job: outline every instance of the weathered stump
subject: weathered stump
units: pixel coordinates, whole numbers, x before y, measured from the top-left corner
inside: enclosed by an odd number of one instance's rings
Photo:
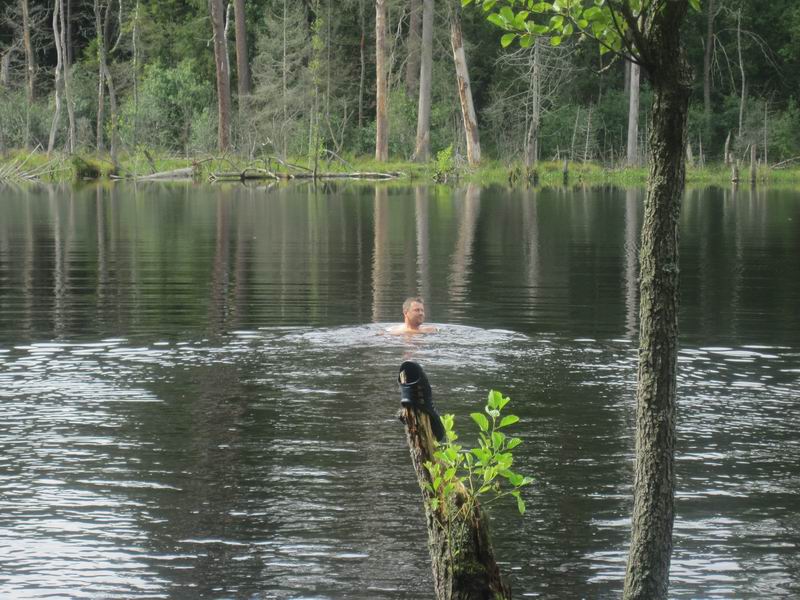
[[[426,462],[436,462],[434,437],[429,415],[416,408],[403,406],[398,416],[404,424],[411,457],[421,491],[425,513],[436,600],[507,600],[511,598],[511,589],[503,580],[494,556],[488,529],[488,518],[476,500],[470,497],[467,489],[462,486],[449,498],[437,498],[429,486],[432,482],[431,475],[425,466]]]

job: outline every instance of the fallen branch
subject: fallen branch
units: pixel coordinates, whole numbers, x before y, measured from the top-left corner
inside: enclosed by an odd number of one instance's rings
[[[305,173],[276,173],[263,169],[248,168],[242,171],[213,173],[209,175],[209,182],[226,181],[265,180],[266,179],[281,180],[300,179],[309,180],[350,179],[372,180],[376,181],[394,179],[405,175],[399,172],[382,173],[378,172],[369,172],[315,173],[311,172]]]
[[[133,179],[138,181],[157,180],[182,179],[192,178],[194,174],[194,167],[186,167],[172,170],[155,173],[147,175],[138,176]]]
[[[800,156],[796,156],[782,161],[771,166],[770,168],[775,169],[779,169],[788,167],[792,163],[800,160]]]

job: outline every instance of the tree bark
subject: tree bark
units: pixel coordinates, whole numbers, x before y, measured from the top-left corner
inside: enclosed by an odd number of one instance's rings
[[[707,129],[710,125],[712,107],[711,104],[711,69],[714,45],[714,22],[716,14],[715,0],[706,0],[707,11],[706,22],[706,40],[704,52],[703,75],[703,85],[704,113]]]
[[[481,159],[481,152],[477,120],[473,102],[467,63],[464,49],[461,22],[461,7],[460,0],[448,0],[450,4],[451,43],[456,73],[457,83],[467,147],[467,158],[470,166],[477,166]]]
[[[235,26],[235,30],[238,89],[240,108],[241,109],[242,98],[251,92],[251,83],[247,44],[245,4],[245,0],[234,0]]]
[[[63,56],[62,58],[59,29],[60,0],[54,0],[54,6],[52,22],[52,26],[57,53],[57,62],[54,73],[55,83],[54,87],[55,101],[55,108],[50,130],[47,153],[48,158],[54,149],[56,135],[61,113],[61,92],[63,85]]]
[[[528,134],[525,147],[525,165],[528,170],[535,166],[538,159],[538,150],[539,132],[541,119],[542,89],[541,48],[542,39],[538,37],[534,40],[533,63],[531,73],[530,92],[531,96],[530,99],[531,107],[528,122]]]
[[[67,7],[69,3],[65,6],[64,0],[60,0],[60,26],[59,37],[56,41],[56,45],[60,45],[62,57],[64,64],[64,88],[68,117],[68,149],[70,154],[75,151],[76,141],[76,128],[74,106],[72,98],[71,85],[71,67],[68,57],[69,55],[67,29],[69,22],[67,18]]]
[[[34,101],[35,58],[32,45],[30,27],[31,29],[28,0],[20,0],[23,22],[23,44],[25,53],[26,65],[25,74],[26,72],[26,122],[24,136],[24,144],[26,148],[30,148],[30,135],[31,131],[30,111]]]
[[[386,38],[387,25],[386,21],[387,17],[386,0],[376,0],[375,4],[376,10],[376,131],[376,140],[375,157],[377,161],[384,162],[388,160],[388,136],[389,132],[388,109],[388,92]]]
[[[104,81],[105,73],[106,50],[105,29],[103,23],[101,0],[94,0],[94,6],[95,22],[98,52],[98,88],[97,103],[96,126],[96,152],[101,155],[105,148],[104,143],[105,99],[105,85]]]
[[[405,79],[406,89],[408,96],[412,98],[417,95],[420,75],[420,58],[422,27],[421,11],[422,9],[422,0],[409,0],[409,24],[407,40],[407,55]]]
[[[630,67],[629,102],[628,127],[627,134],[627,166],[636,166],[639,164],[638,149],[638,132],[640,89],[640,68],[638,64],[631,62]]]
[[[747,90],[746,85],[746,79],[743,60],[741,38],[741,7],[737,14],[737,45],[741,84],[741,89],[739,111],[738,132],[737,137],[741,139],[743,132],[743,124]]]
[[[431,103],[432,67],[434,0],[423,0],[422,13],[422,35],[420,53],[419,95],[418,106],[418,119],[414,157],[417,162],[427,162],[430,156],[430,125]]]
[[[438,508],[434,509],[431,502],[435,497],[428,487],[431,482],[430,474],[424,465],[429,461],[434,462],[434,439],[428,415],[413,408],[402,407],[400,413],[400,419],[405,425],[407,441],[423,500],[428,537],[428,547],[431,558],[435,596],[436,600],[499,600],[512,598],[510,588],[503,580],[496,562],[488,531],[488,519],[479,504],[468,497],[468,491],[463,487],[448,499],[442,499]],[[450,503],[450,513],[457,515],[448,519],[445,512],[445,503]],[[472,506],[468,515],[462,509]]]
[[[210,0],[210,10],[213,33],[218,103],[218,150],[225,153],[230,147],[231,123],[231,108],[230,75],[228,67],[228,57],[224,23],[224,8],[221,0]]]
[[[640,251],[640,328],[638,378],[636,397],[636,447],[631,542],[623,594],[624,599],[658,600],[667,598],[674,514],[674,461],[678,317],[678,230],[685,175],[685,156],[688,104],[690,93],[689,72],[680,38],[680,28],[687,10],[688,0],[676,0],[665,4],[653,16],[644,32],[641,53],[645,69],[653,88],[649,149],[649,173]]]

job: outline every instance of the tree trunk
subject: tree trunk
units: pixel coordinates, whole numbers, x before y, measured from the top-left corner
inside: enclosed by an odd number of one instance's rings
[[[389,131],[388,110],[388,94],[386,37],[387,25],[386,21],[387,17],[386,0],[376,0],[376,105],[376,140],[375,157],[377,161],[384,162],[388,160],[388,135]]]
[[[98,90],[97,103],[96,126],[96,150],[99,155],[104,151],[104,132],[105,86],[104,82],[105,72],[106,51],[105,30],[103,25],[102,8],[99,0],[94,0],[94,6],[95,22],[98,52]]]
[[[640,68],[638,64],[630,62],[629,106],[627,140],[627,166],[636,166],[639,164],[638,155],[638,131],[639,111],[640,89]]]
[[[460,0],[449,0],[450,8],[451,43],[455,66],[458,89],[467,148],[467,158],[470,166],[477,166],[481,159],[481,152],[477,120],[474,107],[466,58],[464,49],[461,22],[461,7]]]
[[[436,600],[498,600],[511,598],[510,588],[503,580],[496,562],[488,531],[488,519],[479,504],[468,497],[468,491],[463,487],[455,493],[453,498],[444,499],[435,510],[432,503],[435,497],[428,487],[431,482],[430,474],[424,465],[427,461],[434,462],[434,439],[428,415],[413,408],[402,407],[400,413],[400,419],[405,425],[407,441],[423,499],[428,536],[428,547],[431,558],[435,596]],[[444,507],[448,502],[450,513],[457,516],[447,519]],[[473,506],[469,514],[459,508]]]
[[[417,95],[420,75],[420,58],[422,26],[421,12],[422,6],[422,0],[409,0],[409,26],[407,40],[407,55],[405,79],[406,89],[409,99]]]
[[[366,68],[365,46],[366,40],[366,32],[364,8],[364,0],[359,0],[359,20],[360,30],[359,59],[360,71],[358,97],[358,128],[361,129],[363,121],[363,103]]]
[[[422,13],[422,34],[420,60],[418,119],[414,157],[417,162],[427,162],[430,156],[430,125],[431,103],[432,64],[434,0],[423,0]]]
[[[743,124],[747,90],[746,87],[746,80],[742,53],[741,34],[741,8],[739,8],[737,16],[737,44],[741,84],[741,90],[739,112],[738,132],[736,137],[741,138],[743,134]]]
[[[538,145],[541,116],[541,46],[542,40],[538,36],[534,41],[533,64],[531,75],[530,89],[531,99],[531,108],[529,116],[528,134],[525,147],[525,164],[528,171],[536,164],[538,157]]]
[[[68,150],[71,155],[75,151],[76,141],[76,128],[74,107],[71,90],[71,68],[68,60],[67,27],[68,27],[67,12],[64,0],[60,0],[60,28],[59,37],[56,41],[56,45],[60,45],[62,55],[64,62],[64,88],[68,117]]]
[[[10,85],[10,64],[13,52],[15,51],[15,47],[12,45],[2,56],[0,59],[0,86],[8,88]]]
[[[222,0],[210,0],[210,10],[213,33],[215,64],[216,72],[218,103],[218,148],[219,152],[225,152],[230,148],[231,112],[230,75],[228,68],[228,59],[227,46],[225,38],[224,11]]]
[[[61,91],[63,84],[63,59],[61,51],[59,27],[60,0],[54,0],[54,6],[52,22],[52,26],[57,53],[57,63],[55,69],[55,84],[54,88],[55,98],[55,108],[50,131],[48,145],[47,154],[48,158],[54,149],[55,142],[55,138],[60,118],[61,108]]]
[[[20,0],[23,22],[23,44],[25,52],[26,66],[26,120],[24,136],[24,144],[26,148],[30,148],[30,137],[31,131],[30,112],[35,98],[34,93],[35,63],[35,58],[32,45],[30,29],[30,17],[28,0]]]
[[[645,67],[654,91],[650,130],[649,157],[650,167],[641,240],[640,263],[640,331],[636,417],[635,464],[631,542],[623,594],[624,599],[658,600],[667,598],[674,514],[674,458],[678,317],[678,229],[685,174],[685,153],[688,107],[690,93],[689,74],[679,34],[689,0],[677,0],[665,4],[655,15],[644,33],[645,47],[641,49]]]
[[[703,85],[704,113],[707,131],[710,126],[712,106],[711,105],[711,71],[714,43],[714,22],[716,14],[715,0],[706,0],[707,11],[706,26],[706,36],[704,53],[703,74]]]
[[[239,106],[241,111],[242,98],[248,95],[251,91],[251,85],[247,43],[245,4],[245,0],[234,0],[235,26],[235,40],[237,67]]]

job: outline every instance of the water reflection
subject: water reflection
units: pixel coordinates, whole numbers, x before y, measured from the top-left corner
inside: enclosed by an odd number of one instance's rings
[[[636,375],[637,231],[641,224],[641,192],[456,188],[345,186],[280,188],[178,186],[57,188],[4,192],[0,212],[0,441],[0,595],[12,597],[129,598],[139,597],[398,598],[430,596],[430,575],[418,492],[396,412],[395,371],[402,357],[411,356],[426,365],[440,409],[453,413],[468,442],[470,417],[491,386],[510,394],[522,420],[519,469],[537,476],[524,520],[509,505],[495,512],[496,547],[518,596],[615,598],[621,587],[629,527],[634,384]],[[671,597],[791,597],[799,592],[797,548],[800,524],[794,501],[798,487],[797,393],[800,376],[798,239],[799,199],[784,192],[715,189],[687,194],[682,226],[683,305],[679,384],[676,544]],[[422,293],[444,333],[409,340],[381,334],[406,295]]]

